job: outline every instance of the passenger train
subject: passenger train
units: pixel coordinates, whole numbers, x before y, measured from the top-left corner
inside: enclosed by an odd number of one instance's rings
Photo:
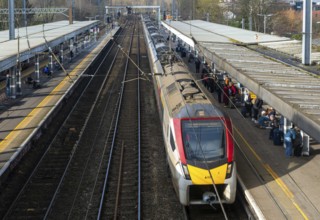
[[[158,107],[160,114],[168,162],[172,177],[173,184],[181,204],[185,206],[197,204],[216,204],[221,202],[230,204],[234,202],[236,193],[236,164],[234,160],[234,147],[232,131],[232,121],[218,109],[208,98],[191,75],[183,62],[179,61],[168,46],[163,43],[167,41],[159,39],[159,34],[155,35],[153,30],[153,36],[157,36],[153,40],[147,28],[151,24],[148,20],[145,25],[146,40],[150,47],[148,52],[154,75],[154,82]],[[170,54],[166,59],[162,56]]]

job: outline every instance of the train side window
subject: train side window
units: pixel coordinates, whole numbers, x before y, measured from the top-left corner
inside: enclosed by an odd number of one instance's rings
[[[175,148],[175,143],[173,137],[172,131],[170,128],[170,143],[172,150],[173,151],[174,151],[176,147]]]

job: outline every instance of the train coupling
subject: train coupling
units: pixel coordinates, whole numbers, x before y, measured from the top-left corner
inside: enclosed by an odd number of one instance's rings
[[[205,192],[204,194],[203,192],[202,198],[205,203],[209,203],[210,205],[213,204],[217,201],[217,197],[215,193],[211,192]]]

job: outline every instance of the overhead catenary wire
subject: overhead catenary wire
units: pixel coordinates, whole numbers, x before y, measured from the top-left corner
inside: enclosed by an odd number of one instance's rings
[[[209,172],[210,177],[213,183],[213,185],[216,191],[216,187],[211,173],[208,168],[206,159],[201,146],[200,144],[200,140],[197,140],[198,141],[198,146],[199,146],[204,158],[205,162],[206,165]],[[226,125],[225,127],[226,131],[230,134],[235,144],[239,145],[239,144],[235,138],[233,134]],[[220,90],[221,88],[222,93],[227,97],[230,103],[234,106],[235,106],[235,102],[234,104],[232,100],[229,96],[227,96],[219,84],[218,86]],[[220,198],[218,194],[217,195],[217,196],[221,205],[225,218],[227,219],[227,217]],[[190,115],[187,108],[187,114],[188,112],[190,122],[192,123],[192,120],[190,119]],[[206,79],[198,79],[197,82],[205,80]],[[214,106],[214,111],[218,112],[217,111],[214,105],[212,104],[213,108]],[[240,114],[241,114],[239,110],[237,108],[237,112]],[[221,120],[223,120],[225,119],[220,117]],[[215,79],[212,77],[207,77],[210,78]],[[198,136],[196,134],[197,139],[198,139]],[[180,57],[181,61],[183,60]],[[192,73],[193,75],[196,73]],[[243,115],[242,117],[244,118]]]
[[[200,141],[194,129],[193,122],[191,119],[191,116],[189,112],[188,108],[186,108],[186,111],[188,115],[189,120],[192,125],[192,128],[196,138],[197,138],[198,145],[196,146],[199,146],[205,162],[206,167],[208,171],[210,178],[220,205],[224,215],[225,219],[228,219],[220,197],[215,183],[212,175],[208,166],[208,163],[202,148],[200,142]],[[177,82],[177,80],[174,74],[172,74],[172,65],[174,61],[175,63],[175,59],[172,59],[172,57],[176,57],[176,58],[178,57],[171,53],[171,49],[170,49],[170,53],[168,59],[169,59],[168,62],[169,63],[171,68],[170,69],[171,73],[170,74],[175,78],[175,82]],[[223,122],[224,120],[225,129],[231,134],[232,134],[231,132],[225,124],[226,121],[225,121],[223,117],[220,116],[220,118]],[[171,47],[171,41],[169,41],[169,48],[172,48]],[[182,59],[180,58],[181,59],[176,59],[179,61],[183,63]],[[186,103],[184,99],[182,99],[185,105],[186,105]],[[171,39],[171,31],[170,34],[169,39]],[[215,111],[217,112],[214,106],[213,106]],[[188,69],[187,66],[186,68]]]
[[[212,184],[219,202],[221,208],[225,218],[227,220],[228,218],[222,202],[217,188],[212,174],[208,165],[208,162],[201,146],[200,139],[196,133],[195,128],[194,130],[193,120],[190,119],[192,118],[188,109],[187,107],[186,110],[188,116],[189,122],[192,124],[192,128],[195,136],[197,140],[198,145],[203,156],[205,166],[208,171]],[[225,125],[225,121],[226,122],[223,117],[219,116],[220,120],[224,122]],[[171,75],[175,78],[175,82],[177,82],[177,80],[174,73],[173,75],[171,71]],[[231,134],[233,134],[228,129],[226,125],[225,127],[227,131]],[[212,105],[214,108],[214,112],[215,110],[217,114],[218,113],[215,107]],[[186,103],[184,99],[182,99],[184,103],[185,107],[186,105]],[[172,72],[172,67],[171,70]]]
[[[145,79],[145,80],[149,81],[151,80],[147,77],[145,76],[147,75],[131,58],[123,49],[119,43],[117,42],[115,42],[117,41],[113,38],[110,39],[114,41],[113,42],[117,45],[120,50],[132,63],[141,73],[141,77],[142,75]]]
[[[56,61],[60,66],[65,74],[66,74],[73,84],[73,82],[74,82],[70,75],[69,74],[65,69],[56,56],[53,52],[50,46],[49,45],[47,40],[45,36],[44,26],[44,22],[43,25],[43,37],[45,41],[45,43],[49,51]]]

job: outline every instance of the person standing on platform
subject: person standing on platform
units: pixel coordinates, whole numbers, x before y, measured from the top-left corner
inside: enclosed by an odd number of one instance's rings
[[[246,117],[247,117],[247,113],[251,119],[252,109],[252,101],[251,96],[247,88],[246,90],[245,88],[244,93],[244,101],[243,99],[244,103],[242,108],[242,112],[241,110],[243,116]]]
[[[225,84],[223,88],[223,97],[224,107],[228,107],[229,101],[229,89],[227,85]]]
[[[222,101],[222,95],[223,87],[222,83],[220,83],[219,79],[216,79],[215,81],[216,85],[216,89],[218,101],[220,104]]]
[[[293,124],[292,128],[289,129],[286,133],[284,137],[285,145],[285,153],[286,157],[290,157],[293,156],[293,149],[292,145],[294,140],[295,140],[296,136],[296,133],[294,129],[294,125]]]
[[[224,77],[224,83],[228,86],[230,81],[229,77],[226,75]]]
[[[261,109],[263,104],[263,100],[257,97],[254,101],[254,103],[252,109],[252,117],[253,117],[252,119],[253,121],[258,119],[259,110]]]
[[[196,69],[196,73],[200,73],[200,65],[201,63],[199,59],[196,59],[195,64]]]
[[[43,73],[47,75],[49,77],[51,77],[52,76],[51,71],[47,65],[46,65],[43,70]]]

